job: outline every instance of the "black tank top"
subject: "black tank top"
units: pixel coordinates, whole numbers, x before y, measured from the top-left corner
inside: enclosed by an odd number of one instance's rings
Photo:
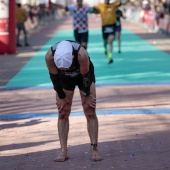
[[[59,72],[60,76],[74,77],[78,77],[76,76],[80,75],[80,66],[78,62],[78,53],[81,47],[82,47],[80,43],[76,41],[68,40],[65,41],[69,41],[71,44],[73,48],[73,54],[74,56],[72,64],[68,70],[64,71],[63,71],[58,68],[57,68]],[[55,44],[51,47],[53,57],[56,50],[56,48],[59,42]]]

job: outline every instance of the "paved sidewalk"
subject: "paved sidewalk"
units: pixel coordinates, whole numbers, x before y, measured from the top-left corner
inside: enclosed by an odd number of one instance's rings
[[[106,116],[98,116],[100,125],[99,132],[99,150],[104,160],[99,162],[90,162],[89,140],[86,128],[86,121],[84,116],[74,117],[70,117],[70,127],[68,144],[69,146],[68,150],[70,159],[66,162],[60,163],[52,162],[59,152],[59,141],[57,131],[56,118],[32,119],[9,121],[3,121],[1,127],[0,135],[1,139],[0,154],[0,169],[15,170],[61,170],[93,169],[108,170],[114,169],[117,170],[166,170],[170,169],[170,146],[169,142],[170,138],[170,131],[169,127],[170,117],[169,115],[134,115],[112,116],[114,115]]]
[[[112,169],[119,170],[166,170],[170,169],[170,113],[170,88],[169,84],[156,84],[118,85],[97,86],[97,110],[99,122],[99,151],[104,160],[99,162],[92,162],[90,159],[89,144],[89,139],[86,128],[86,120],[83,114],[78,90],[76,88],[70,120],[70,126],[68,148],[70,159],[62,163],[52,162],[59,152],[59,142],[57,130],[57,110],[55,104],[55,97],[52,88],[32,88],[12,89],[4,88],[6,84],[36,53],[48,40],[52,38],[57,31],[72,29],[72,22],[70,17],[68,18],[63,18],[44,27],[42,29],[30,34],[29,38],[31,47],[18,48],[16,54],[0,56],[0,140],[0,170],[60,170],[81,170],[85,169],[106,170]],[[153,45],[157,48],[169,55],[170,51],[169,47],[170,43],[169,38],[162,34],[152,33],[145,29],[127,22],[123,22],[123,27],[130,30]],[[100,21],[98,17],[91,16],[89,23],[89,28],[100,28]]]

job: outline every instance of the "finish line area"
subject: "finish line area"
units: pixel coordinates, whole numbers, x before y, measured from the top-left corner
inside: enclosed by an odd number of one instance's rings
[[[170,89],[168,87],[170,84],[168,76],[170,78],[169,63],[170,59],[168,54],[163,52],[131,32],[131,31],[125,28],[122,32],[122,54],[117,54],[117,42],[114,42],[114,57],[115,63],[111,65],[107,65],[107,60],[103,55],[103,47],[100,29],[92,29],[90,32],[90,37],[88,50],[90,57],[94,64],[96,77],[97,99],[97,106],[96,113],[99,115],[115,115],[138,114],[169,114],[170,105],[168,101],[169,100],[168,93],[170,93]],[[55,43],[56,39],[61,40],[63,39],[63,35],[69,39],[73,39],[71,30],[66,30],[62,31],[58,31],[23,67],[5,86],[0,89],[1,93],[9,103],[11,99],[10,109],[8,109],[7,104],[2,102],[0,120],[11,119],[18,119],[46,117],[53,117],[57,116],[57,112],[54,93],[43,56],[51,44]],[[79,94],[78,92],[76,95],[75,107],[73,106],[71,116],[83,116]],[[31,112],[22,103],[28,104],[31,108]],[[36,103],[38,101],[42,102],[42,106]],[[44,112],[44,104],[48,109]],[[12,111],[12,108],[17,108],[18,104],[18,109]],[[161,100],[160,96],[166,99],[165,100]],[[54,104],[48,106],[49,102]],[[46,101],[40,97],[46,98]],[[139,103],[143,101],[144,105]],[[78,102],[80,106],[76,106]],[[37,106],[40,110],[36,110]],[[138,46],[138,49],[133,47]],[[4,95],[8,94],[7,97]],[[74,106],[74,99],[73,100],[73,104]],[[44,96],[42,91],[44,91]],[[20,105],[22,106],[20,110]]]
[[[110,85],[143,84],[170,84],[169,78],[170,76],[169,65],[170,59],[169,54],[161,51],[153,45],[142,39],[127,29],[122,30],[122,53],[120,54],[117,53],[118,49],[117,45],[117,41],[114,42],[114,52],[113,54],[114,62],[111,66],[107,64],[107,60],[104,55],[102,38],[100,29],[91,29],[89,38],[90,36],[88,51],[90,57],[94,65],[95,70],[96,82],[96,86],[103,85]],[[44,57],[46,52],[51,46],[53,44],[57,41],[63,40],[65,36],[68,39],[73,39],[72,34],[72,30],[65,30],[63,31],[59,31],[48,41],[42,47],[22,68],[5,86],[5,88],[30,87],[47,87],[51,85],[51,83],[46,66]]]
[[[8,61],[13,58],[5,56],[8,63],[6,67],[0,67],[8,71],[7,83],[2,85],[0,89],[0,136],[1,140],[0,151],[0,169],[17,170],[35,170],[39,169],[43,170],[66,169],[72,170],[79,169],[87,169],[104,170],[108,169],[125,170],[162,169],[170,169],[170,162],[169,158],[170,152],[170,128],[169,124],[170,120],[170,71],[169,67],[170,59],[169,54],[159,50],[156,46],[141,38],[127,29],[127,22],[122,33],[122,54],[117,54],[117,41],[114,42],[114,61],[113,65],[108,65],[107,60],[103,54],[103,46],[101,37],[101,33],[99,29],[91,29],[88,49],[90,57],[94,64],[96,77],[96,88],[97,100],[96,111],[99,123],[99,137],[98,146],[104,161],[94,162],[90,161],[89,138],[87,128],[87,121],[82,110],[80,95],[77,87],[73,99],[72,111],[69,120],[69,135],[68,142],[69,160],[62,163],[57,163],[53,161],[60,151],[60,145],[57,126],[58,112],[55,99],[55,94],[45,65],[44,56],[50,45],[65,38],[72,39],[72,30],[67,30],[59,31],[53,36],[53,32],[47,33],[50,28],[63,30],[58,26],[63,25],[56,22],[49,28],[39,33],[34,34],[30,43],[43,48],[32,54],[34,48],[26,49],[22,48],[19,55],[15,59],[9,61],[17,61],[31,55],[30,59],[21,68],[11,79],[11,73],[17,68],[21,61],[16,64]],[[49,41],[44,42],[35,40],[52,37]],[[71,24],[71,19],[70,22],[65,22],[66,27]],[[153,42],[157,38],[154,35]],[[168,42],[161,44],[168,45]],[[143,27],[139,29],[143,32]],[[148,38],[148,33],[144,36]],[[163,42],[164,39],[158,39]]]

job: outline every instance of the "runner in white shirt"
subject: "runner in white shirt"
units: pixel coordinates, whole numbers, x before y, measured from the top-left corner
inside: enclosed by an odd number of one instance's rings
[[[86,5],[83,5],[83,0],[77,0],[77,4],[75,6],[73,5],[69,5],[65,7],[66,11],[69,11],[72,16],[73,22],[74,36],[76,41],[78,41],[83,46],[86,48],[87,48],[88,38],[88,13],[93,13],[93,7],[90,7]],[[58,7],[62,8],[64,7],[61,5]]]

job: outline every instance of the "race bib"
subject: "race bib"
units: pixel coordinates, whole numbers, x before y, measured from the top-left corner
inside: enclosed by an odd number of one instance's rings
[[[105,27],[104,29],[104,33],[110,33],[114,31],[113,27]]]
[[[78,33],[86,33],[88,31],[86,30],[78,30]]]

